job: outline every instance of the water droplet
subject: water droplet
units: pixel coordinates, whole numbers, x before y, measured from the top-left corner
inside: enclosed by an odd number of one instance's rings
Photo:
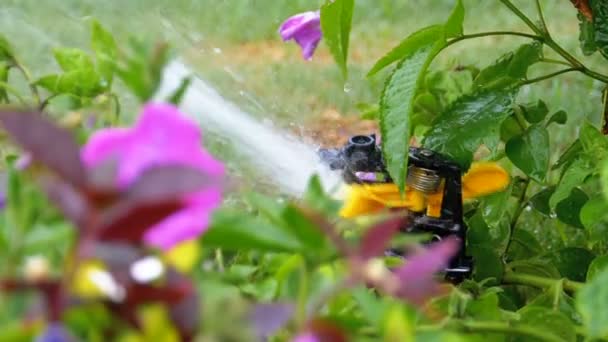
[[[213,47],[213,52],[217,54],[221,54],[222,52],[222,50],[220,48],[216,47],[214,49]]]
[[[345,83],[343,90],[346,93],[350,93],[348,92],[352,91],[352,88],[350,84],[349,83]]]

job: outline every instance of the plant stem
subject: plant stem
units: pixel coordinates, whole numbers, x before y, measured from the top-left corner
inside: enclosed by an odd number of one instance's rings
[[[216,248],[218,249],[215,249],[215,257],[218,268],[218,271],[223,273],[225,270],[224,260],[222,251],[220,248]]]
[[[464,35],[454,38],[447,42],[443,49],[458,42],[463,40],[472,39],[491,36],[503,36],[507,35],[514,36],[518,36],[538,40],[542,40],[544,37],[536,35],[521,32],[509,31],[489,31],[487,32],[483,32],[472,34]]]
[[[569,62],[572,67],[579,68],[581,72],[591,77],[608,84],[608,77],[591,70],[590,70],[553,40],[548,33],[544,31],[537,26],[522,12],[509,0],[499,0],[505,5],[535,32],[540,37],[542,42],[551,48]]]
[[[308,272],[307,268],[306,263],[303,258],[301,258],[300,267],[300,278],[298,290],[296,313],[295,319],[298,327],[301,329],[307,320],[307,301],[309,289],[309,285]]]
[[[542,9],[540,2],[540,0],[537,0],[535,1],[538,14],[542,27],[543,31],[548,35],[550,35],[544,17]]]
[[[554,279],[537,276],[528,274],[524,274],[512,272],[505,272],[502,281],[506,284],[511,284],[526,285],[539,288],[547,288],[552,286],[559,282],[563,282],[563,289],[573,292],[580,290],[584,284],[584,283],[579,282],[567,279]]]
[[[493,333],[501,333],[507,335],[518,335],[523,337],[534,338],[544,341],[554,342],[563,341],[559,337],[532,326],[522,324],[518,324],[514,326],[506,322],[493,322],[471,321],[460,321],[455,325],[465,332],[480,333],[480,332]]]
[[[0,88],[6,90],[6,91],[16,97],[19,102],[24,105],[27,105],[27,103],[24,98],[20,95],[18,91],[5,82],[0,81]]]
[[[548,58],[543,58],[539,61],[547,63],[563,65],[567,66],[571,66],[571,64],[570,63],[559,60]]]
[[[542,81],[562,74],[574,71],[583,71],[579,68],[577,68],[571,67],[573,68],[568,68],[555,72],[535,78],[526,80],[522,82],[522,85],[525,85],[534,83]]]
[[[523,188],[518,200],[519,205],[516,210],[510,224],[509,238],[507,244],[505,248],[504,253],[506,255],[509,249],[512,242],[514,233],[518,220],[527,204],[525,198],[528,187],[530,183],[530,179],[528,177],[525,181]]]
[[[37,88],[33,83],[33,79],[30,73],[25,66],[21,63],[15,58],[13,56],[13,61],[14,67],[16,67],[23,75],[27,82],[31,92],[34,97],[36,101],[36,103],[39,107],[41,104],[41,98]]]

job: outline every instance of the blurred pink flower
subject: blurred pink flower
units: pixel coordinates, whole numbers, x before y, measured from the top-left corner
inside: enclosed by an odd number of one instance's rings
[[[295,337],[294,338],[291,342],[320,342],[319,340],[315,334],[311,332],[306,332],[308,333],[303,333]]]
[[[299,44],[302,50],[302,55],[305,60],[310,60],[316,49],[318,44],[322,37],[322,32],[320,26],[320,11],[308,11],[290,17],[283,22],[279,28],[279,32],[283,40],[286,41],[293,39]]]
[[[106,128],[95,132],[81,151],[81,157],[86,166],[91,167],[112,158],[118,161],[118,184],[121,188],[128,187],[147,167],[171,164],[176,164],[198,168],[211,178],[218,179],[212,185],[184,199],[188,204],[184,209],[173,214],[149,229],[144,237],[146,243],[166,250],[183,241],[198,237],[208,226],[211,212],[221,203],[222,198],[220,182],[225,172],[224,165],[218,161],[202,147],[201,134],[198,125],[181,114],[174,105],[161,103],[150,103],[145,105],[137,122],[132,128]]]

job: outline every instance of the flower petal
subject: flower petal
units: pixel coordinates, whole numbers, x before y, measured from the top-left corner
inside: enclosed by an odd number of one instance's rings
[[[131,129],[125,128],[108,128],[96,132],[91,136],[86,144],[81,150],[81,158],[85,166],[91,167],[112,157],[116,157],[122,160],[123,154],[127,150],[132,141],[131,136]]]
[[[320,11],[311,11],[292,16],[285,21],[283,23],[280,27],[279,32],[284,41],[294,39],[298,45],[299,44],[302,50],[302,55],[305,60],[310,60],[322,37],[322,32],[320,26]]]

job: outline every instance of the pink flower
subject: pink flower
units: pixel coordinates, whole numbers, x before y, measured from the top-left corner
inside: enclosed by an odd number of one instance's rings
[[[106,128],[95,132],[81,151],[81,157],[86,166],[91,167],[112,158],[118,161],[118,184],[121,188],[128,187],[147,167],[170,164],[178,164],[197,168],[212,178],[217,180],[214,184],[186,198],[187,206],[149,229],[144,237],[146,243],[166,250],[183,241],[198,237],[208,226],[211,212],[221,203],[222,198],[220,182],[225,172],[223,164],[215,159],[202,146],[201,135],[198,125],[181,114],[174,105],[159,103],[150,103],[145,105],[137,122],[132,128]]]
[[[302,55],[305,60],[310,60],[322,36],[320,25],[320,11],[308,11],[290,17],[283,22],[279,28],[279,32],[283,40],[286,41],[293,39],[299,44],[302,50]]]
[[[303,333],[295,337],[294,338],[291,342],[320,342],[316,335],[315,334],[310,332],[305,332],[307,333]]]

